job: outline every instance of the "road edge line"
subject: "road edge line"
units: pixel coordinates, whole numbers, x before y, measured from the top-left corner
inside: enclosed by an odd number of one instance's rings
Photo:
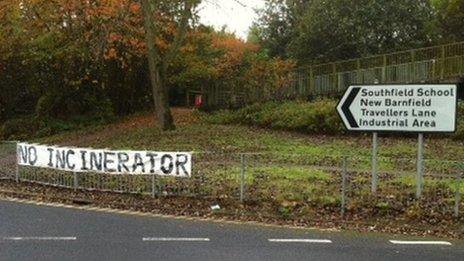
[[[269,242],[282,243],[318,243],[329,244],[333,243],[332,240],[324,239],[268,239]]]
[[[389,240],[390,243],[397,245],[446,245],[451,246],[452,244],[451,242],[445,241],[413,241],[395,240]]]
[[[268,224],[254,221],[242,221],[230,220],[222,218],[205,218],[184,216],[180,216],[164,214],[159,214],[146,212],[122,210],[91,206],[80,206],[58,203],[53,203],[31,200],[20,199],[6,196],[0,195],[0,201],[12,202],[32,205],[41,206],[79,210],[113,214],[117,214],[129,216],[147,217],[191,221],[205,222],[235,225],[244,225],[265,227],[272,228],[281,228],[301,230],[305,230],[318,231],[332,233],[341,232],[341,229],[328,229],[313,227],[308,227],[285,225]]]

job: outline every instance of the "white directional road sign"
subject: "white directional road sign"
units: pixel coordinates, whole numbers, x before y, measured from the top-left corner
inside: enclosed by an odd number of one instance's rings
[[[420,133],[431,132],[456,132],[457,86],[449,84],[423,84],[421,85],[376,85],[368,86],[364,85],[354,86],[350,86],[337,107],[338,112],[348,130],[359,131],[386,132],[416,132]]]

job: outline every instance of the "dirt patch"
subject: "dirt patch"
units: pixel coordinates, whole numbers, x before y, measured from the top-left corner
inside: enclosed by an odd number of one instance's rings
[[[157,125],[156,116],[154,112],[151,112],[140,115],[130,116],[119,121],[119,122],[108,125],[101,129],[88,133],[88,132],[84,135],[81,133],[74,133],[63,137],[62,142],[59,142],[59,145],[67,145],[71,144],[75,146],[84,146],[92,142],[100,141],[119,134],[133,130],[143,128],[153,127]],[[186,108],[172,108],[173,117],[177,126],[183,126],[193,124],[199,120],[194,110]]]

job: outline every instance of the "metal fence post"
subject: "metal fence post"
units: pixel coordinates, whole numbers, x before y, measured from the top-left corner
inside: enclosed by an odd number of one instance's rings
[[[19,158],[17,142],[15,142],[16,157],[15,164],[15,180],[18,184],[20,180],[19,165]]]
[[[433,59],[432,62],[432,72],[431,79],[435,80],[436,70],[436,64],[437,60],[435,59]]]
[[[442,80],[444,79],[445,71],[445,58],[446,54],[445,45],[444,45],[442,46],[441,47],[441,51],[440,58],[441,56],[440,67],[440,80]]]
[[[310,91],[309,92],[309,96],[313,96],[315,93],[315,89],[314,91],[315,87],[314,78],[313,68],[311,65],[310,69],[310,73],[309,86]]]
[[[241,166],[240,183],[240,202],[243,203],[244,201],[245,177],[245,154],[240,154],[241,162]]]
[[[357,78],[357,82],[355,83],[360,84],[364,83],[363,82],[362,80],[361,69],[361,63],[359,57],[357,60],[356,58],[357,70],[356,68]]]
[[[410,82],[413,83],[415,82],[416,78],[416,67],[415,69],[416,63],[416,58],[415,50],[411,50],[410,52],[411,58],[411,67]]]
[[[385,55],[383,55],[383,59],[382,72],[382,81],[380,82],[385,83],[387,82],[387,56]]]
[[[345,156],[343,157],[342,168],[342,184],[341,203],[341,215],[343,218],[345,214],[346,200],[346,189],[347,171],[347,157]]]
[[[459,212],[461,200],[461,195],[460,191],[461,187],[462,175],[460,172],[457,177],[456,187],[455,198],[454,216],[457,218],[459,217]]]
[[[155,198],[156,196],[156,189],[155,182],[156,176],[153,174],[151,177],[152,188],[152,192],[151,194],[152,198]]]
[[[73,183],[74,191],[77,191],[79,185],[78,182],[78,177],[77,172],[73,172]]]
[[[15,164],[15,169],[16,167],[15,172],[15,180],[18,184],[20,180],[19,173],[19,166],[17,162]]]

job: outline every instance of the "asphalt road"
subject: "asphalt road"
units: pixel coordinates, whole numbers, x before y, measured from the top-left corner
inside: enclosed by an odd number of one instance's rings
[[[410,238],[396,238],[388,235],[349,233],[337,233],[309,230],[276,228],[248,225],[236,225],[199,221],[175,220],[164,218],[142,217],[127,215],[31,205],[0,200],[0,260],[177,260],[333,260],[464,260],[464,242],[429,239],[418,239],[425,242],[418,242]],[[389,240],[401,240],[394,244]]]

